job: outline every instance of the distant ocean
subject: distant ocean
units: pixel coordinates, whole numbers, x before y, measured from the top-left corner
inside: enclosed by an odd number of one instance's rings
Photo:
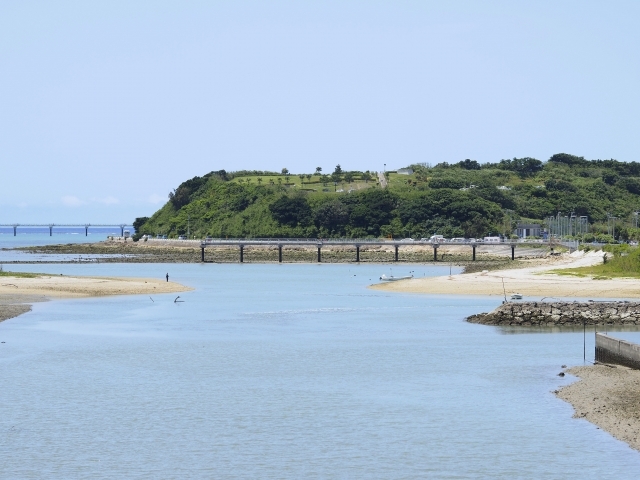
[[[37,246],[55,244],[82,243],[95,242],[104,240],[109,236],[121,236],[120,226],[115,225],[110,227],[90,227],[86,237],[84,227],[58,227],[54,226],[51,237],[48,227],[18,227],[16,237],[12,227],[0,227],[0,248],[12,248],[26,246]],[[130,224],[124,228],[132,233],[134,229]]]

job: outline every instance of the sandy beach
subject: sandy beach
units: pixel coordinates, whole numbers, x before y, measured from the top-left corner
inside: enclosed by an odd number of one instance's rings
[[[417,278],[373,285],[369,288],[405,293],[475,295],[504,296],[505,290],[507,297],[514,293],[519,293],[527,297],[533,296],[559,298],[565,297],[602,298],[640,298],[640,280],[621,278],[614,279],[596,280],[588,277],[565,276],[549,273],[550,270],[594,265],[602,262],[602,252],[575,252],[554,257],[532,261],[535,266],[516,269],[507,269],[446,276]]]
[[[0,277],[0,321],[17,316],[30,310],[32,303],[57,298],[73,298],[118,295],[153,294],[183,292],[192,289],[177,283],[148,278],[106,277],[87,277],[42,275],[31,278],[4,276]]]
[[[566,372],[576,376],[581,379],[556,393],[558,397],[570,403],[575,409],[574,418],[583,418],[598,426],[620,440],[627,443],[636,450],[640,450],[640,405],[638,401],[640,389],[640,371],[621,366],[600,365],[573,367]]]

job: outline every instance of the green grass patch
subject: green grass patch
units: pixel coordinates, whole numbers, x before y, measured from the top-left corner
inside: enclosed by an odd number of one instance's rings
[[[591,266],[566,269],[553,270],[549,272],[559,275],[567,275],[584,277],[589,276],[595,279],[599,280],[615,278],[640,278],[640,249],[636,248],[630,250],[627,246],[622,248],[609,248],[609,252],[606,253],[607,258],[604,264]]]
[[[36,273],[18,272],[4,271],[0,271],[0,277],[24,278],[35,278],[48,274]]]

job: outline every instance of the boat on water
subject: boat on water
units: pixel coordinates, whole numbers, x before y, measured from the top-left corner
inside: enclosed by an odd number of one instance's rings
[[[401,280],[412,279],[414,275],[396,277],[392,275],[388,276],[384,274],[380,277],[380,280],[385,281],[396,281]]]
[[[521,300],[523,297],[523,295],[518,293],[515,293],[511,295],[511,299],[514,300]]]

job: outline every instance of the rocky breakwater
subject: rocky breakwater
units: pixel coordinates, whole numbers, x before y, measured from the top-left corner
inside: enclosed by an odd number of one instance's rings
[[[581,326],[586,323],[586,325],[640,325],[640,302],[632,302],[620,301],[618,302],[511,302],[504,303],[492,312],[473,315],[467,318],[468,322],[488,325],[507,326]]]

